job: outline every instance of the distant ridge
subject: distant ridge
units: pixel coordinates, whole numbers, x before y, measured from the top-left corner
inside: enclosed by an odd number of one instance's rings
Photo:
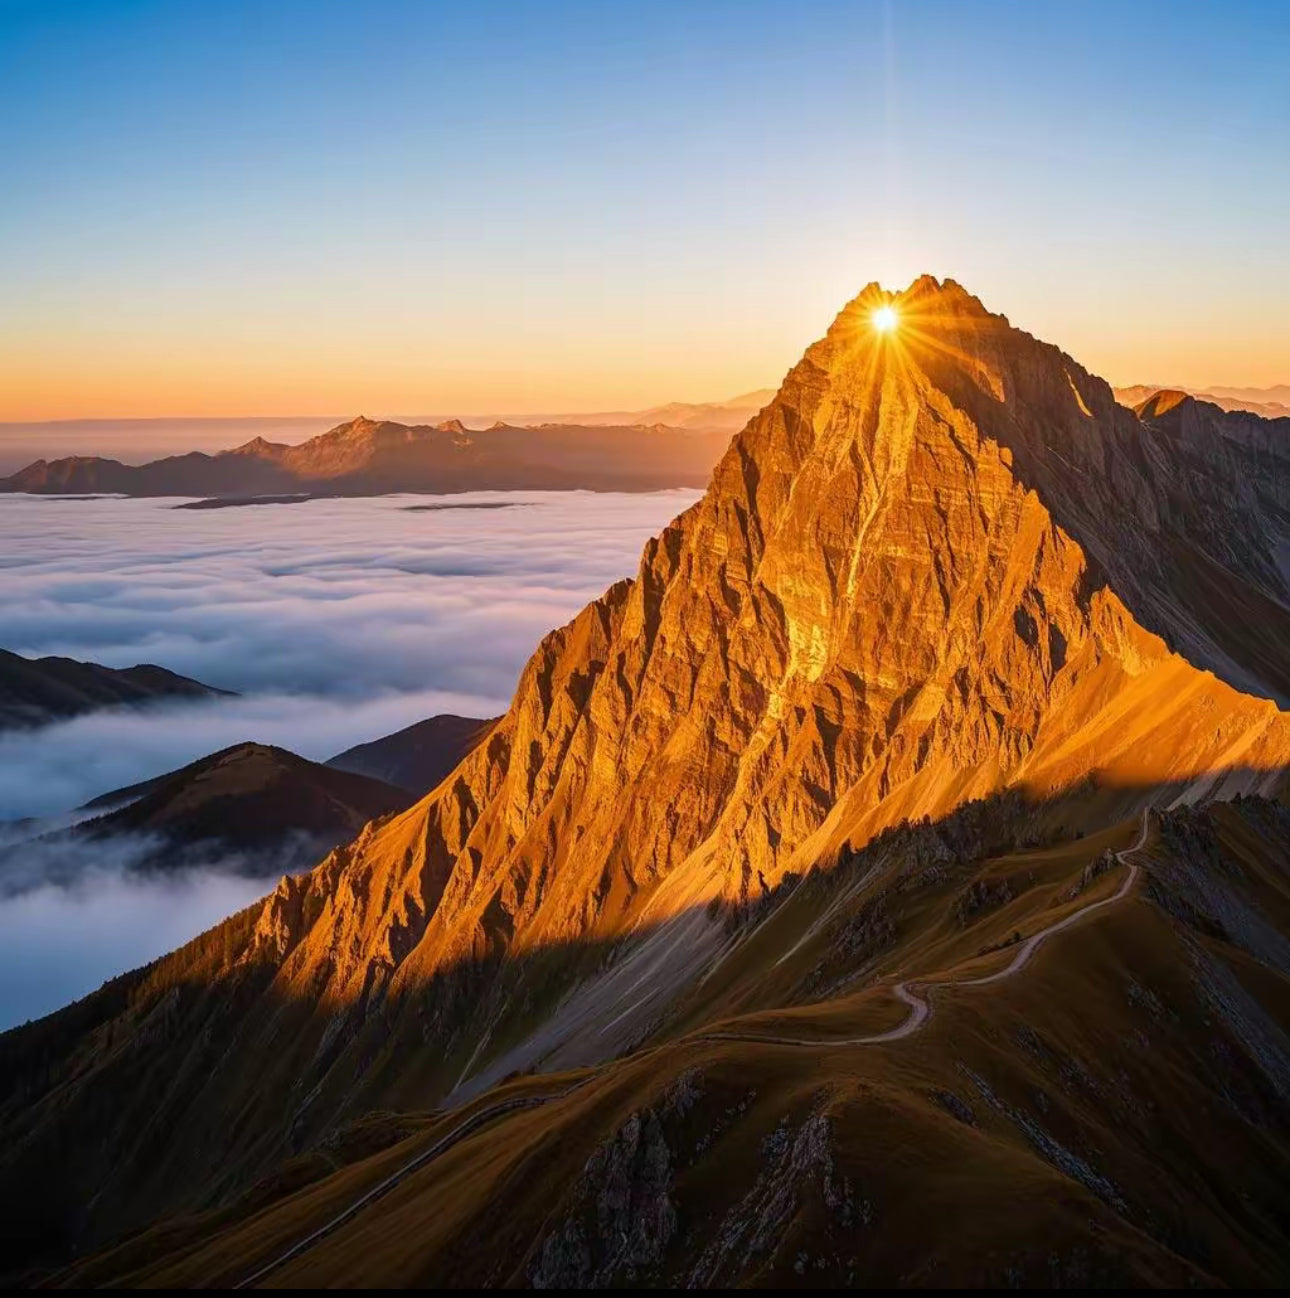
[[[1217,406],[1224,411],[1243,411],[1267,418],[1290,417],[1290,385],[1278,385],[1264,389],[1252,388],[1216,387],[1208,389],[1195,389],[1174,385],[1134,385],[1113,390],[1116,400],[1134,410],[1159,391],[1176,391]]]
[[[155,836],[166,844],[152,863],[159,868],[171,867],[182,850],[196,847],[227,852],[255,853],[297,842],[296,856],[316,855],[353,836],[366,822],[405,808],[413,799],[408,792],[372,777],[313,762],[277,746],[250,742],[231,746],[144,783],[97,798],[95,804],[125,803],[68,832],[80,838],[100,839],[123,834]],[[276,861],[272,867],[278,872],[293,867],[294,862]]]
[[[197,418],[101,419],[0,422],[0,477],[38,461],[83,458],[115,459],[133,467],[161,457],[196,451],[210,455],[255,441],[294,445],[346,422],[340,414],[328,416]],[[597,427],[649,427],[661,424],[688,432],[734,432],[774,396],[773,389],[759,389],[724,401],[667,403],[646,409],[605,412],[476,412],[456,415],[392,413],[389,421],[410,426],[439,426],[454,417],[473,429],[493,426],[532,427],[547,425]]]
[[[382,738],[352,747],[329,759],[326,765],[335,769],[365,775],[408,790],[419,798],[442,781],[468,753],[484,741],[497,723],[497,718],[486,720],[443,714],[428,718]]]
[[[415,799],[408,791],[363,774],[334,769],[272,745],[248,742],[230,746],[154,778],[98,796],[79,810],[98,813],[67,828],[43,829],[39,821],[24,822],[25,835],[0,846],[0,893],[29,889],[33,880],[74,884],[81,873],[104,860],[115,860],[127,871],[169,874],[207,868],[259,878],[302,869],[373,820],[404,809]]]
[[[136,706],[162,700],[210,698],[229,694],[150,663],[118,670],[62,657],[32,659],[0,649],[0,729],[43,725],[107,707]]]
[[[729,439],[728,431],[690,431],[662,426],[599,426],[547,425],[531,428],[499,424],[476,430],[455,419],[432,425],[410,425],[360,416],[295,446],[258,438],[213,456],[196,451],[135,466],[100,457],[70,457],[53,461],[37,460],[0,482],[0,492],[39,494],[111,493],[132,496],[187,496],[204,497],[309,494],[357,496],[395,492],[447,492],[531,489],[647,490],[704,485]]]

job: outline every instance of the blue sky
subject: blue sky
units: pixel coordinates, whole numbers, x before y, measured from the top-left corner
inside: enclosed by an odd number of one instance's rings
[[[955,277],[1017,323],[1058,343],[1113,381],[1267,384],[1290,381],[1290,146],[1290,6],[1275,4],[794,3],[790,4],[72,3],[0,3],[0,419],[145,415],[607,408],[722,396],[775,382],[847,299],[873,278],[895,286],[924,270]]]

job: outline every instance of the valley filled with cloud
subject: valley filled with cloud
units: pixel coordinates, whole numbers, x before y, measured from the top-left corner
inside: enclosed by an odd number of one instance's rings
[[[0,502],[0,646],[26,656],[59,655],[119,667],[151,662],[236,694],[218,700],[95,712],[40,729],[0,731],[0,840],[9,841],[0,923],[6,992],[0,1026],[38,1014],[177,944],[263,892],[276,863],[215,862],[175,879],[131,872],[141,845],[123,842],[89,871],[45,849],[13,847],[29,830],[2,823],[37,816],[56,828],[82,802],[247,740],[275,744],[318,761],[442,711],[483,718],[504,711],[522,666],[540,639],[620,577],[634,574],[642,544],[698,496],[680,491],[643,494],[529,493],[325,500],[202,510],[175,509],[176,501],[10,497]]]

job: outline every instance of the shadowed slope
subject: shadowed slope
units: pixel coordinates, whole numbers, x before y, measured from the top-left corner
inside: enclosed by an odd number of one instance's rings
[[[215,1212],[167,1221],[61,1277],[68,1284],[227,1285],[251,1278],[271,1286],[690,1285],[1240,1285],[1285,1283],[1287,1239],[1281,1192],[1290,1155],[1290,1038],[1283,1008],[1290,965],[1287,807],[1261,800],[1153,817],[1146,838],[1130,824],[1088,839],[971,860],[1002,807],[902,834],[833,871],[818,873],[785,891],[768,913],[728,917],[735,954],[716,971],[722,986],[695,987],[693,1031],[678,1027],[657,1045],[592,1072],[514,1079],[456,1113],[423,1117],[416,1135],[370,1158],[347,1153],[349,1135]],[[881,1037],[903,1010],[891,994],[894,978],[918,978],[935,1010],[915,1035]],[[1020,935],[1053,930],[1012,978]]]

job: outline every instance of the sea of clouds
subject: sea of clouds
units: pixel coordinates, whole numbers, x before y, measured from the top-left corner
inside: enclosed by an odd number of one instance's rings
[[[248,740],[267,741],[319,760],[439,712],[485,717],[503,712],[524,663],[542,635],[636,567],[643,542],[696,499],[697,493],[482,493],[438,498],[398,496],[200,510],[174,509],[175,500],[79,499],[0,496],[0,647],[29,656],[63,655],[119,668],[148,661],[238,694],[238,698],[96,713],[35,731],[0,731],[0,820],[52,816],[51,826],[90,798],[177,767],[217,749]],[[72,873],[26,869],[23,889],[0,897],[0,1027],[49,1010],[189,938],[265,891],[264,883],[215,868],[168,880],[136,876],[105,856],[68,884],[49,881]]]

